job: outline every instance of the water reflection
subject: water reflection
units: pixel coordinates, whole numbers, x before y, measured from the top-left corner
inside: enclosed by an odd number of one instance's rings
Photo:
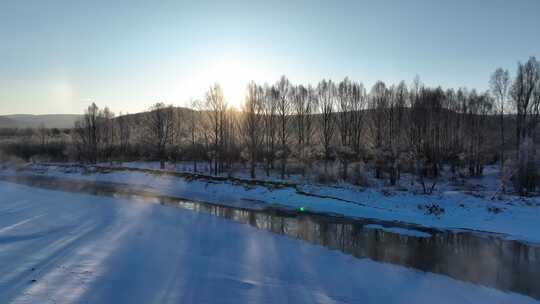
[[[389,228],[390,223],[379,223],[375,226],[373,221],[364,221],[274,208],[250,209],[181,200],[175,198],[160,196],[147,190],[126,185],[95,182],[76,181],[38,176],[21,176],[17,177],[2,177],[2,179],[43,188],[102,195],[127,197],[156,201],[163,204],[205,213],[253,226],[260,229],[302,240],[346,253],[359,258],[369,258],[376,261],[401,265],[425,271],[442,274],[464,281],[476,283],[503,290],[522,293],[540,300],[540,247],[516,241],[500,239],[495,236],[468,232],[455,232],[426,229],[416,230],[402,230],[411,227]]]
[[[476,283],[504,290],[522,293],[540,299],[540,248],[515,241],[503,240],[499,238],[467,232],[456,233],[434,230],[430,231],[431,236],[426,237],[424,232],[419,236],[405,235],[381,229],[372,229],[373,225],[365,222],[305,213],[282,212],[278,210],[247,210],[185,201],[179,202],[164,200],[165,204],[172,205],[229,219],[275,233],[285,235],[349,254],[359,258],[367,257],[376,261],[402,265],[425,271],[443,274],[461,280]]]

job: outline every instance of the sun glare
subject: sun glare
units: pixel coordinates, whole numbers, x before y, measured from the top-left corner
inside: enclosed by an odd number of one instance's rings
[[[201,68],[194,78],[190,81],[194,86],[189,90],[199,90],[205,93],[212,84],[217,83],[222,87],[226,102],[233,108],[240,109],[244,101],[248,85],[250,81],[262,82],[263,83],[267,81],[264,76],[266,71],[259,65],[256,66],[236,60],[226,60],[224,59],[217,62],[209,63],[205,66]]]
[[[241,63],[232,61],[230,62],[223,62],[213,67],[209,79],[215,78],[215,82],[219,83],[223,90],[227,103],[231,106],[238,108],[243,104],[248,83],[252,80],[254,75],[253,70]]]

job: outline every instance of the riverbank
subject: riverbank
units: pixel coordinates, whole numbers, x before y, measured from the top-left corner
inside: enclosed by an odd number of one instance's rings
[[[199,174],[132,167],[106,166],[90,167],[61,164],[33,164],[16,169],[5,169],[0,173],[6,175],[23,174],[53,176],[65,178],[129,184],[147,188],[162,194],[188,199],[231,205],[248,204],[272,204],[290,208],[338,214],[343,216],[402,222],[432,228],[458,230],[474,230],[498,234],[504,238],[540,244],[540,203],[538,198],[523,198],[507,195],[494,198],[469,191],[459,191],[448,188],[431,195],[424,195],[411,192],[385,188],[362,188],[345,185],[331,186],[293,182],[272,181],[266,180],[260,181],[241,178],[213,177]]]

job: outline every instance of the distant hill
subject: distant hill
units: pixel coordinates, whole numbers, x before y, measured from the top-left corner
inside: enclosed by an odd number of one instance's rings
[[[9,118],[4,116],[0,116],[0,128],[13,128],[17,127],[17,122]]]
[[[48,128],[72,128],[75,122],[82,117],[82,115],[74,114],[51,114],[41,115],[19,114],[14,114],[12,115],[0,115],[0,129],[5,128],[37,128],[43,125]],[[148,113],[149,112],[142,112],[131,114],[125,115],[134,121],[143,121]],[[180,107],[176,107],[175,110],[181,113],[186,113],[192,110]]]
[[[123,115],[123,116],[128,118],[133,121],[142,122],[145,120],[149,113],[148,111],[143,111],[145,112],[140,112],[131,114],[127,114]],[[192,111],[194,110],[188,108],[182,107],[174,107],[174,109],[178,114],[182,115],[186,115]],[[119,116],[115,117],[118,118],[118,117]]]
[[[74,126],[75,121],[81,117],[81,115],[73,114],[56,114],[40,115],[18,114],[13,115],[8,115],[0,116],[0,128],[36,128],[43,124],[46,128],[70,128]]]
[[[74,114],[53,114],[41,115],[19,114],[12,115],[0,115],[0,128],[37,128],[43,125],[48,128],[72,128],[75,122],[82,117],[82,115]],[[132,114],[125,115],[134,121],[143,121],[148,114],[146,111]],[[180,107],[176,107],[175,110],[181,113],[187,113],[192,110]]]

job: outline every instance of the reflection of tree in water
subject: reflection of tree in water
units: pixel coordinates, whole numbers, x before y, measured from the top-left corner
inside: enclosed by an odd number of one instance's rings
[[[191,202],[173,202],[185,208],[225,218],[264,230],[302,240],[346,253],[359,258],[369,258],[376,261],[400,265],[425,271],[443,274],[461,280],[482,284],[500,289],[523,293],[538,298],[540,297],[540,276],[537,270],[540,269],[540,248],[529,246],[520,242],[504,240],[494,237],[482,236],[464,232],[454,233],[433,230],[430,237],[411,236],[378,229],[364,227],[366,223],[355,221],[306,213],[299,214],[271,209],[267,210],[249,210]]]

